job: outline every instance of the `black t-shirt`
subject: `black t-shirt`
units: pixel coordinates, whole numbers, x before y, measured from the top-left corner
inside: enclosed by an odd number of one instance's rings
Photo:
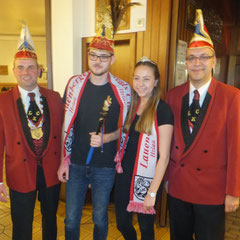
[[[77,116],[75,120],[74,127],[74,138],[72,146],[71,162],[77,164],[85,165],[90,147],[90,137],[89,132],[96,132],[98,127],[100,113],[102,109],[104,101],[109,95],[112,99],[112,103],[105,121],[105,133],[109,133],[114,131],[118,129],[118,121],[120,110],[120,106],[109,82],[104,85],[99,86],[93,84],[89,79],[87,82],[81,98],[79,104]],[[89,165],[96,167],[106,167],[113,168],[115,167],[114,158],[116,151],[117,145],[117,141],[113,141],[103,145],[103,152],[101,152],[101,147],[95,148],[92,159]]]
[[[123,173],[121,174],[117,174],[116,188],[123,194],[123,191],[126,195],[126,200],[129,199],[129,193],[134,166],[136,158],[138,144],[140,133],[136,131],[135,130],[135,126],[139,117],[137,114],[131,125],[129,133],[129,137],[127,145],[124,156],[122,162]],[[174,123],[173,115],[171,110],[168,104],[161,100],[160,100],[158,105],[157,108],[157,116],[158,126],[164,125],[165,124],[169,124],[173,125]]]

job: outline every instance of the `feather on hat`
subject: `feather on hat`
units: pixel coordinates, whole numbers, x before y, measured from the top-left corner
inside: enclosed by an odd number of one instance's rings
[[[188,49],[192,48],[196,48],[209,47],[214,50],[213,42],[212,41],[210,37],[206,27],[204,24],[203,16],[202,14],[202,10],[200,9],[196,9],[196,16],[194,24],[195,24],[195,32],[189,44]]]

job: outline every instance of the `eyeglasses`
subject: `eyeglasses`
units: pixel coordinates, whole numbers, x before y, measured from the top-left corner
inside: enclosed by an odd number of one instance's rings
[[[207,56],[203,55],[198,57],[194,56],[191,56],[186,58],[186,62],[187,61],[191,63],[194,62],[198,59],[199,61],[203,63],[210,59],[211,58],[215,57],[213,56],[215,55],[211,56]]]
[[[89,59],[93,61],[97,61],[98,57],[100,61],[103,62],[107,62],[108,60],[112,55],[113,54],[109,55],[99,55],[101,56],[92,53],[88,53],[89,57]]]

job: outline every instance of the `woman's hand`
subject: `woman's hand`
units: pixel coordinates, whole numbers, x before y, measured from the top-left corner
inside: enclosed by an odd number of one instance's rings
[[[147,193],[147,194],[144,200],[144,210],[149,210],[153,207],[154,207],[156,199],[156,197],[151,197],[150,194]]]

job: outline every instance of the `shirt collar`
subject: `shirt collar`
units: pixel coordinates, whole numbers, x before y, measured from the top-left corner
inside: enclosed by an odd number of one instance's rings
[[[197,89],[199,93],[200,96],[199,103],[201,107],[208,91],[209,85],[210,87],[211,79],[213,78],[210,78],[209,81],[199,88]],[[190,106],[192,102],[194,97],[194,90],[196,90],[196,89],[192,84],[190,81],[189,99],[189,104]]]
[[[22,99],[27,99],[29,97],[28,94],[28,93],[32,92],[35,93],[35,97],[38,98],[42,95],[40,94],[39,90],[39,86],[36,86],[33,90],[29,91],[28,91],[24,89],[18,85],[18,88]]]

